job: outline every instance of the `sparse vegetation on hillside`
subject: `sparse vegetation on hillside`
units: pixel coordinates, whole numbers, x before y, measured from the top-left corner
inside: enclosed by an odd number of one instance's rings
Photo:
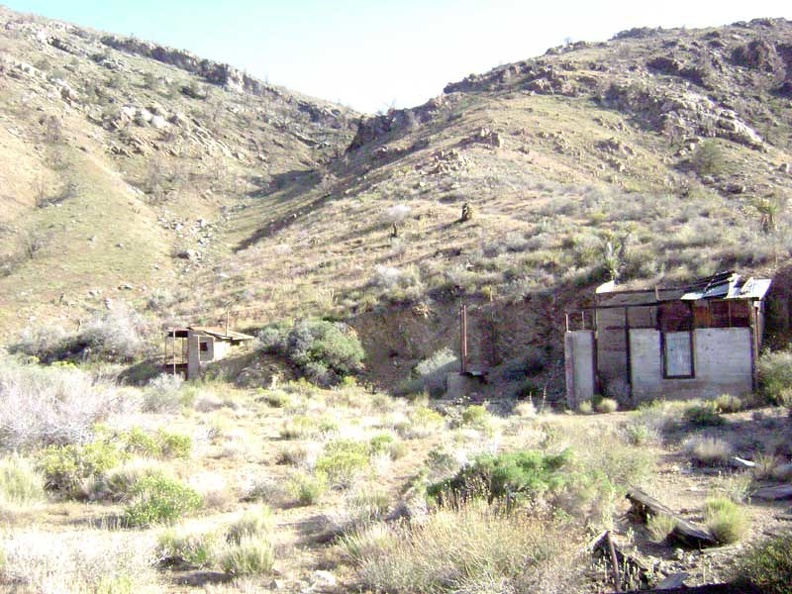
[[[0,9],[0,143],[14,170],[0,171],[0,344],[14,343],[15,356],[0,357],[0,540],[0,589],[43,592],[175,592],[193,588],[232,593],[276,587],[285,591],[579,592],[611,590],[612,578],[585,545],[606,529],[625,558],[646,558],[654,569],[633,578],[644,586],[684,570],[691,585],[727,578],[734,567],[733,550],[683,551],[661,548],[673,525],[656,520],[646,530],[628,516],[622,495],[631,486],[645,487],[686,519],[706,522],[720,542],[742,541],[753,549],[741,573],[757,579],[785,575],[784,539],[761,545],[764,534],[783,528],[785,506],[752,499],[758,481],[778,481],[790,459],[785,410],[742,411],[753,398],[648,405],[635,412],[618,411],[607,397],[595,406],[602,415],[555,414],[551,404],[564,387],[561,350],[565,310],[582,305],[598,283],[673,285],[726,268],[765,277],[789,263],[789,126],[782,82],[792,33],[788,21],[763,21],[710,30],[631,31],[602,44],[575,43],[452,85],[425,105],[363,119],[343,108],[272,87],[230,67],[142,41],[97,33]],[[226,324],[259,334],[258,348],[238,349],[196,383],[148,373],[159,366],[159,328]],[[468,304],[470,393],[456,401],[445,398],[447,372],[458,367],[459,305]],[[789,406],[790,360],[779,351],[763,356],[760,372],[765,396]],[[753,472],[726,469],[734,456],[754,462]]]

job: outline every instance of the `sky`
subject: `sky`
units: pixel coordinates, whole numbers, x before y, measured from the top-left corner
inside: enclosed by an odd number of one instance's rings
[[[129,35],[192,52],[201,57],[228,63],[266,81],[311,96],[341,103],[366,113],[419,105],[440,94],[447,83],[459,81],[469,74],[485,72],[501,64],[523,60],[543,54],[547,48],[573,41],[605,41],[620,31],[636,27],[707,27],[766,17],[792,18],[792,3],[788,0],[668,0],[647,2],[640,0],[321,0],[94,0],[0,0],[6,7],[120,35]]]

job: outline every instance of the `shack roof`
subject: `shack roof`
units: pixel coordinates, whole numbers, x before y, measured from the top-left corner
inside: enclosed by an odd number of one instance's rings
[[[244,341],[256,339],[255,337],[247,334],[228,330],[227,332],[224,328],[212,327],[194,326],[190,326],[186,328],[172,328],[166,331],[166,337],[183,338],[187,338],[190,332],[201,334],[208,335],[221,340],[238,341]]]
[[[732,269],[707,277],[699,279],[685,286],[672,288],[656,288],[640,290],[622,291],[614,290],[615,286],[609,283],[602,286],[603,290],[597,290],[597,307],[649,306],[668,301],[680,300],[691,301],[695,300],[718,299],[762,300],[770,288],[771,280],[750,278],[744,279]]]
[[[255,340],[254,336],[217,327],[189,326],[188,329],[194,332],[208,335],[221,340],[240,341]]]

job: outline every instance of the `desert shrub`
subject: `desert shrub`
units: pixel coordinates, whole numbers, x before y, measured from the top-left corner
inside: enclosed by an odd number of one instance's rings
[[[295,415],[284,419],[280,432],[280,436],[284,439],[303,439],[316,436],[321,432],[317,420],[306,415]]]
[[[374,591],[410,593],[437,592],[541,592],[552,594],[572,592],[581,579],[584,566],[579,553],[575,551],[574,542],[581,537],[576,527],[560,525],[523,515],[498,512],[485,505],[466,505],[456,509],[445,509],[431,515],[422,523],[366,524],[341,539],[340,547],[353,563],[363,584]]]
[[[187,435],[168,432],[161,429],[156,432],[156,441],[159,451],[159,456],[169,459],[178,458],[185,459],[190,457],[192,448],[192,438]]]
[[[715,406],[723,413],[732,413],[739,412],[743,406],[742,400],[738,397],[733,396],[729,394],[723,394],[714,399]]]
[[[433,398],[441,397],[446,392],[446,377],[448,373],[459,366],[459,362],[455,353],[446,347],[434,353],[431,357],[430,357],[417,364],[414,371],[416,377],[414,378],[412,392],[421,392],[425,390]]]
[[[618,408],[618,403],[615,399],[611,398],[603,398],[596,403],[595,408],[599,413],[603,413],[607,414],[615,412]]]
[[[254,509],[248,510],[237,520],[230,525],[226,532],[226,540],[231,543],[239,545],[246,538],[257,537],[266,535],[273,530],[274,522],[271,509],[266,505],[260,505]]]
[[[157,542],[154,552],[160,565],[178,565],[187,564],[194,567],[201,568],[211,566],[215,560],[218,543],[216,533],[193,533],[180,529],[168,528],[157,536]]]
[[[145,354],[148,342],[146,338],[147,326],[142,317],[129,306],[119,303],[104,314],[94,317],[83,329],[80,336],[89,345],[91,357],[114,361],[130,361]]]
[[[701,142],[695,150],[691,158],[691,165],[696,173],[703,176],[710,175],[716,175],[722,172],[725,166],[725,157],[722,150],[716,141],[712,139],[708,139]]]
[[[91,477],[88,494],[90,500],[107,500],[117,502],[127,499],[132,487],[143,478],[160,474],[160,468],[156,463],[143,459],[132,459],[110,469],[101,475]]]
[[[88,480],[97,480],[123,460],[123,454],[116,445],[106,443],[101,440],[86,444],[71,444],[63,446],[50,446],[42,451],[39,456],[38,468],[44,477],[44,485],[47,490],[66,497],[79,498],[85,496],[84,487]]]
[[[634,422],[627,424],[624,428],[624,432],[627,442],[634,446],[644,445],[649,442],[656,440],[658,436],[656,430],[648,425],[638,422]]]
[[[91,375],[75,368],[61,367],[46,368],[0,358],[0,447],[15,450],[54,444],[64,444],[82,442],[90,438],[94,424],[125,408],[117,386],[101,375]]]
[[[44,497],[44,493],[42,477],[36,471],[32,464],[23,458],[16,455],[0,459],[0,505],[4,502],[17,505],[22,505],[40,500]]]
[[[289,479],[287,486],[288,491],[296,500],[301,505],[315,505],[327,491],[328,487],[327,477],[322,473],[317,473],[295,472]]]
[[[194,396],[193,392],[185,387],[183,378],[179,375],[162,374],[150,380],[144,392],[143,401],[143,408],[144,412],[161,413],[178,413],[185,407],[190,405]]]
[[[387,513],[389,508],[389,498],[387,493],[383,490],[376,488],[367,487],[365,489],[361,488],[355,492],[350,494],[346,501],[346,510],[350,520],[353,525],[358,525],[366,524],[383,519]]]
[[[759,360],[758,366],[760,387],[763,394],[775,404],[792,407],[792,351],[776,351],[763,353]]]
[[[749,526],[748,517],[744,509],[727,498],[719,497],[707,499],[705,503],[705,523],[715,539],[722,544],[729,544],[739,541],[747,532]]]
[[[130,538],[119,533],[112,534],[105,530],[83,530],[61,533],[54,539],[52,533],[38,532],[23,533],[6,542],[6,562],[0,578],[4,591],[18,592],[63,593],[129,594],[140,592],[156,591],[157,578],[144,547],[130,546]]]
[[[470,405],[463,410],[462,415],[461,422],[463,426],[485,431],[490,431],[492,427],[492,416],[484,405]]]
[[[24,331],[18,342],[12,346],[12,352],[18,352],[37,357],[41,362],[95,360],[129,362],[146,354],[148,342],[146,336],[148,332],[147,325],[141,316],[126,304],[118,303],[110,310],[96,315],[85,324],[78,334],[69,334],[58,328],[41,328]]]
[[[315,441],[306,443],[302,442],[295,443],[279,448],[279,454],[278,463],[311,469],[315,466],[316,461],[322,449],[321,443]]]
[[[647,523],[647,529],[651,538],[654,542],[661,543],[669,536],[676,526],[676,521],[673,517],[660,514],[661,515],[650,516]]]
[[[388,432],[383,432],[372,436],[369,441],[369,452],[372,457],[381,455],[385,455],[394,460],[403,456],[406,452],[406,448],[405,444],[397,439],[396,436]]]
[[[275,555],[275,546],[267,536],[244,537],[239,543],[229,547],[220,557],[220,566],[224,572],[233,576],[246,576],[265,575],[272,572]]]
[[[256,347],[261,351],[273,354],[280,354],[286,352],[287,343],[287,339],[289,332],[289,326],[281,322],[276,322],[263,327],[256,335]]]
[[[139,427],[135,426],[117,436],[122,445],[123,449],[131,454],[135,454],[153,457],[157,457],[160,453],[160,449],[155,438]]]
[[[712,400],[698,404],[694,404],[685,409],[683,414],[684,420],[692,425],[699,427],[712,426],[718,426],[724,424],[725,421],[721,415],[718,407]]]
[[[587,415],[592,414],[594,410],[593,404],[590,400],[586,400],[579,403],[577,410],[580,414]]]
[[[160,475],[156,475],[143,478],[133,485],[130,494],[131,501],[126,507],[124,513],[124,520],[127,525],[134,526],[147,526],[158,523],[171,523],[190,513],[197,511],[202,507],[203,503],[202,497],[192,488],[176,480]]]
[[[279,390],[268,390],[259,398],[274,408],[287,408],[292,402],[292,397],[286,392]]]
[[[780,458],[773,454],[766,454],[762,452],[758,452],[754,458],[755,466],[752,471],[753,475],[756,480],[765,480],[773,478],[775,475],[775,471],[780,462]]]
[[[267,349],[285,356],[298,370],[302,376],[315,383],[323,386],[336,385],[344,376],[356,373],[362,370],[365,353],[357,336],[352,328],[344,324],[318,320],[301,319],[296,322],[284,338],[277,338],[268,335],[259,338],[263,345],[266,340]]]
[[[616,431],[612,432],[600,431],[595,439],[587,440],[577,445],[576,451],[580,467],[603,488],[624,491],[628,486],[640,484],[651,477],[656,460],[655,454],[646,448],[635,448],[624,442],[622,436]]]
[[[408,439],[428,437],[443,428],[445,421],[442,415],[436,411],[426,406],[417,406],[410,411],[408,419],[397,426],[398,433]]]
[[[748,581],[758,587],[767,594],[792,594],[792,531],[785,534],[775,537],[753,546],[739,563],[737,574],[738,578]]]
[[[731,445],[727,442],[721,439],[714,437],[700,437],[696,436],[687,440],[683,445],[683,450],[690,456],[695,464],[701,466],[718,466],[725,465],[728,461],[732,453]]]
[[[529,450],[518,452],[493,455],[487,454],[477,457],[472,463],[465,466],[453,477],[430,485],[426,493],[440,500],[457,498],[465,500],[475,497],[482,497],[490,501],[503,498],[518,498],[540,496],[550,492],[562,490],[573,477],[570,467],[572,459],[571,451],[567,450],[559,454],[544,454],[538,451]]]
[[[324,475],[332,486],[343,488],[349,487],[355,479],[370,469],[369,462],[369,448],[367,443],[344,439],[340,439],[327,443],[324,451],[317,461],[315,468],[317,473]]]

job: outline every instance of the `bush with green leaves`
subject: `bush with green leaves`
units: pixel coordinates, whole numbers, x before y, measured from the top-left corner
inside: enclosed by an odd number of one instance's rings
[[[316,462],[315,471],[326,476],[330,484],[335,487],[345,488],[350,487],[354,480],[370,469],[369,456],[369,443],[345,439],[339,439],[327,443],[323,453]]]
[[[461,424],[463,426],[486,431],[490,429],[492,424],[492,416],[484,405],[470,405],[463,410],[461,418]]]
[[[724,171],[725,165],[725,157],[723,151],[717,141],[713,139],[708,139],[701,142],[696,148],[691,158],[691,165],[696,173],[703,176],[712,175],[716,175]]]
[[[154,551],[160,565],[180,565],[187,564],[194,567],[202,568],[211,566],[215,561],[218,539],[216,534],[211,532],[205,533],[196,533],[188,532],[182,529],[168,528],[157,537],[157,544]]]
[[[47,490],[68,498],[80,498],[85,496],[84,485],[89,480],[99,480],[109,471],[123,461],[125,455],[116,444],[111,444],[100,440],[86,444],[73,444],[62,446],[51,446],[43,450],[39,455],[38,468],[44,477],[44,485]]]
[[[124,520],[127,525],[143,527],[160,523],[171,523],[200,509],[203,505],[203,500],[200,494],[190,487],[177,480],[160,475],[155,475],[142,478],[133,485],[130,494],[130,502],[124,510]]]
[[[136,425],[128,430],[121,432],[114,437],[127,453],[157,458],[171,459],[176,458],[189,458],[192,450],[192,438],[187,435],[170,432],[160,428],[152,435]]]
[[[712,426],[719,426],[725,423],[725,419],[721,415],[721,411],[715,402],[711,401],[707,401],[699,404],[694,404],[685,409],[683,414],[684,420],[692,425],[699,427]]]
[[[226,540],[230,543],[240,545],[244,539],[248,538],[265,536],[271,532],[274,526],[274,522],[272,512],[269,506],[265,505],[260,505],[255,508],[248,510],[237,520],[230,525],[226,532]]]
[[[792,408],[792,351],[776,351],[774,352],[767,352],[761,355],[758,366],[760,388],[763,393],[772,403]]]
[[[765,594],[792,594],[792,532],[788,532],[753,546],[740,562],[737,572],[738,579],[747,581],[761,589]]]
[[[475,458],[473,462],[465,466],[453,477],[430,485],[427,492],[430,496],[441,500],[466,499],[482,497],[490,501],[498,499],[531,497],[563,489],[575,477],[571,465],[573,458],[570,449],[557,454],[546,454],[533,450],[522,451],[495,455],[487,454]]]
[[[13,504],[22,505],[43,499],[44,495],[43,483],[41,475],[37,473],[33,465],[27,460],[17,455],[14,455],[0,459],[0,506],[3,502]]]
[[[731,544],[743,538],[749,529],[749,522],[746,510],[726,497],[708,498],[705,503],[705,523],[715,539],[722,544]]]
[[[221,556],[220,565],[224,572],[233,576],[246,576],[265,575],[271,573],[275,558],[275,547],[270,538],[266,536],[244,537],[239,543],[229,547]]]
[[[326,475],[320,472],[311,473],[299,471],[291,475],[287,484],[287,489],[300,505],[313,505],[317,503],[328,490],[328,481]]]
[[[296,367],[300,374],[312,382],[322,386],[330,386],[338,384],[345,376],[355,374],[362,371],[365,352],[354,330],[346,324],[312,319],[300,319],[288,331],[282,326],[269,326],[259,333],[259,343],[263,350],[283,356]]]

